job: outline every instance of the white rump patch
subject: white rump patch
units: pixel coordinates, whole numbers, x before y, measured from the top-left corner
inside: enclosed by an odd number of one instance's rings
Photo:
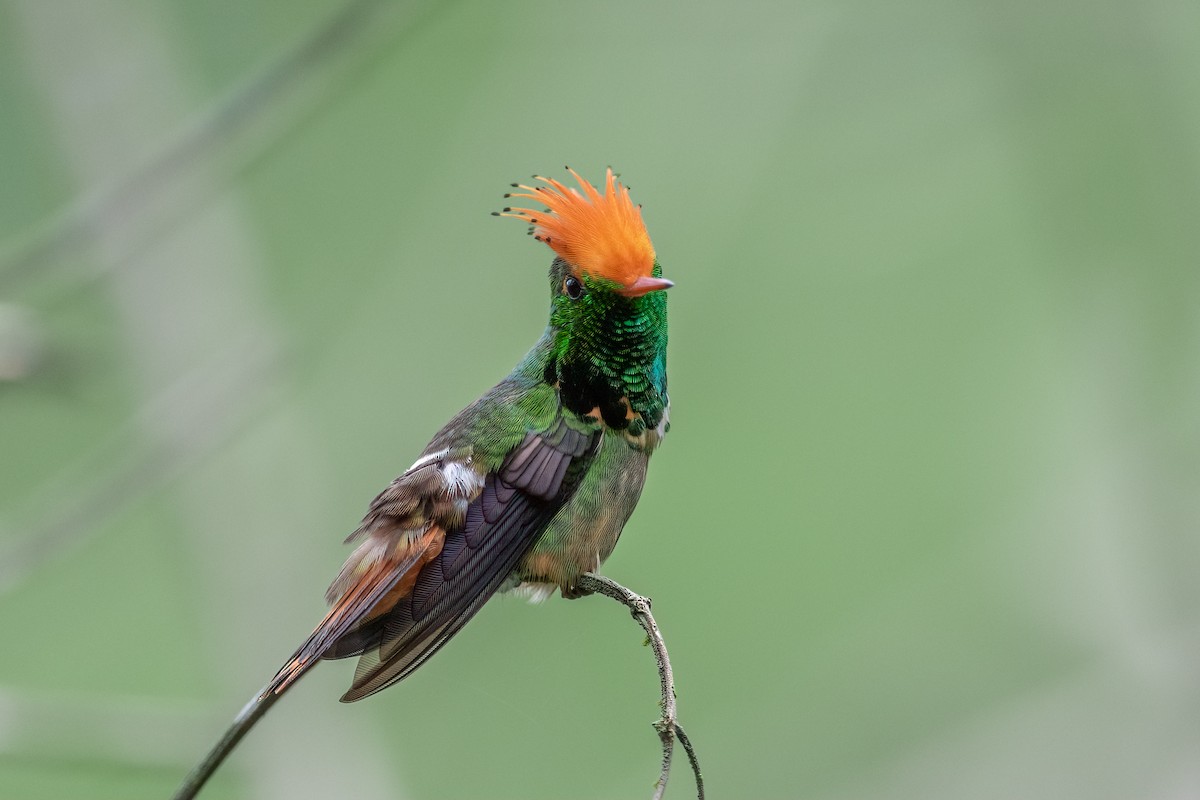
[[[554,583],[532,582],[523,582],[509,591],[514,595],[523,598],[532,604],[538,604],[550,598],[559,587]]]
[[[447,492],[451,497],[460,498],[472,498],[482,489],[483,479],[476,471],[466,464],[456,461],[444,462],[441,468]]]

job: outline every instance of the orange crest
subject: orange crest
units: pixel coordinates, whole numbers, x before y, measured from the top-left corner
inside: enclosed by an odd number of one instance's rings
[[[543,204],[550,213],[521,208],[506,208],[502,215],[521,219],[533,225],[535,238],[546,243],[578,272],[613,281],[627,288],[643,277],[650,277],[655,263],[655,253],[641,216],[641,209],[631,201],[628,189],[615,179],[611,168],[607,170],[604,195],[568,167],[584,194],[551,178],[534,176],[549,185],[536,187],[514,184],[525,192],[506,195],[531,199]]]

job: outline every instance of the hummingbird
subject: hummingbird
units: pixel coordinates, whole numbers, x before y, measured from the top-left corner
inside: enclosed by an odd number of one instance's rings
[[[445,645],[497,591],[519,590],[541,600],[558,591],[565,599],[580,596],[576,583],[584,573],[596,571],[612,552],[642,493],[650,457],[670,429],[666,368],[668,287],[637,203],[609,168],[601,190],[567,167],[579,189],[549,177],[534,176],[535,185],[517,184],[504,197],[530,200],[541,208],[507,207],[494,214],[527,222],[531,234],[555,253],[549,269],[550,309],[545,331],[511,373],[451,419],[407,470],[377,495],[347,542],[357,544],[325,595],[331,609],[268,684],[247,705],[175,798],[190,798],[269,706],[321,660],[359,657],[353,680],[341,701],[359,701],[405,678]]]

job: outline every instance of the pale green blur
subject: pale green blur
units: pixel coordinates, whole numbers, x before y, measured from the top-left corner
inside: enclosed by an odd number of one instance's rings
[[[367,503],[449,417],[515,365],[546,324],[548,251],[513,221],[492,218],[511,182],[572,167],[596,181],[611,164],[634,189],[671,288],[671,436],[654,458],[645,495],[605,572],[652,598],[675,664],[681,719],[699,749],[712,798],[1149,800],[1200,797],[1200,4],[1176,0],[1075,3],[497,3],[352,3],[350,22],[296,60],[287,56],[343,7],[329,1],[7,0],[0,8],[0,789],[15,800],[163,798],[324,612],[322,594]],[[528,604],[499,599],[412,679],[359,705],[339,706],[353,664],[325,664],[275,708],[210,785],[205,798],[648,798],[658,762],[655,666],[627,612],[603,598]],[[667,797],[695,796],[681,759]]]

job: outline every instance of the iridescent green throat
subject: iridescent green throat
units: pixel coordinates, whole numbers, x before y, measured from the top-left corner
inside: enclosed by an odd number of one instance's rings
[[[558,384],[562,406],[582,416],[592,414],[597,408],[606,426],[638,436],[646,427],[655,428],[661,422],[667,402],[666,358],[667,336],[667,300],[665,291],[656,291],[640,297],[630,298],[614,293],[612,284],[584,277],[586,291],[575,300],[560,292],[555,294],[550,319],[552,344],[544,370],[545,381]],[[655,274],[661,274],[656,263]],[[631,419],[629,411],[637,415]]]

